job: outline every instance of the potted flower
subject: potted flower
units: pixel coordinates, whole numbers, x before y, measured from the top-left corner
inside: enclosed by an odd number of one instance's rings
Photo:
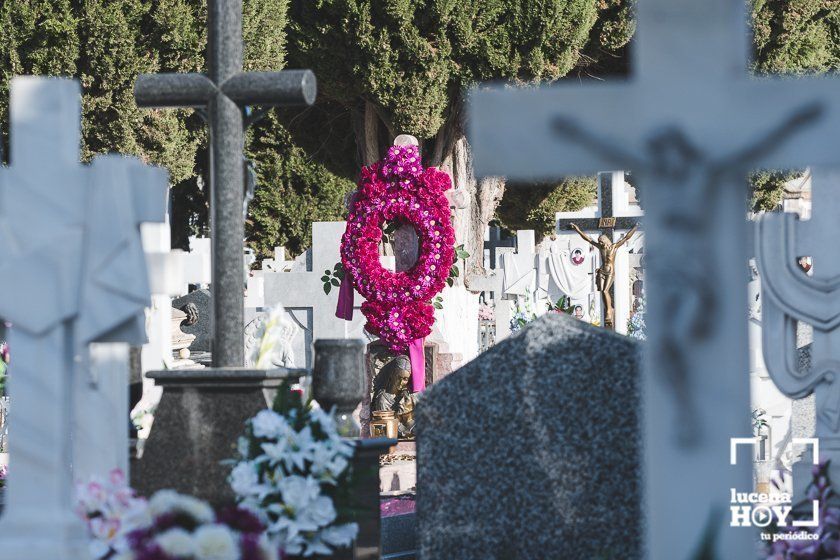
[[[334,416],[314,406],[284,385],[280,390],[272,408],[261,411],[247,423],[245,435],[238,442],[239,456],[228,479],[240,506],[257,513],[272,543],[276,544],[284,558],[309,557],[328,557],[337,554],[347,555],[360,529],[350,500],[354,474],[351,462],[355,447],[339,435]]]

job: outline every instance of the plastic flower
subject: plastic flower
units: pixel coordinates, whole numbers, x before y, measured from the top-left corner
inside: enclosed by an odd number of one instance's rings
[[[298,406],[283,412],[289,429],[278,437],[270,438],[257,436],[253,419],[247,423],[246,436],[248,447],[258,454],[238,463],[231,472],[229,482],[241,505],[253,509],[262,522],[266,523],[268,537],[280,551],[288,555],[332,555],[336,548],[351,545],[359,527],[339,517],[337,506],[329,489],[350,480],[350,461],[355,448],[339,435],[334,415],[321,409],[314,409],[297,399]],[[243,541],[243,560],[249,560],[245,555],[246,550],[256,550],[259,543]]]
[[[185,530],[177,527],[168,530],[154,538],[154,542],[158,545],[163,552],[170,556],[177,558],[189,558],[193,556],[195,551],[195,543],[192,536]]]
[[[286,434],[289,430],[288,423],[284,417],[271,410],[266,409],[259,412],[251,421],[255,436],[263,438],[277,438]]]
[[[239,560],[239,549],[234,535],[230,529],[223,525],[217,524],[206,525],[197,529],[194,536],[195,542],[197,560]]]
[[[231,473],[230,480],[231,487],[236,494],[242,495],[259,494],[259,478],[255,466],[250,462],[239,462]]]
[[[341,255],[345,272],[353,282],[356,289],[367,300],[361,311],[368,320],[366,329],[383,340],[393,352],[406,352],[409,342],[429,335],[434,319],[430,302],[444,287],[455,259],[454,232],[451,223],[449,204],[444,194],[451,186],[451,180],[447,174],[432,168],[423,168],[417,146],[396,146],[391,148],[383,161],[363,169],[358,192],[347,220],[347,228],[342,238]],[[382,267],[379,257],[379,243],[383,234],[382,227],[386,221],[396,221],[412,225],[418,233],[420,249],[417,261],[409,271],[393,272]],[[389,312],[396,307],[410,308],[412,315],[395,317]]]

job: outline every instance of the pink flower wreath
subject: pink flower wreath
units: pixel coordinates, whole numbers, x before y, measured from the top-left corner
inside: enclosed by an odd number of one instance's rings
[[[448,174],[433,168],[423,168],[417,146],[393,146],[383,160],[363,169],[358,189],[351,203],[346,230],[342,238],[341,253],[344,275],[341,291],[352,298],[352,285],[367,300],[360,309],[367,319],[366,330],[380,338],[393,353],[405,353],[411,344],[429,335],[434,321],[434,310],[431,301],[444,287],[455,258],[455,237],[450,218],[449,203],[444,193],[452,186]],[[389,271],[380,264],[379,245],[383,235],[382,227],[386,221],[412,224],[419,236],[419,255],[411,270],[400,272]],[[352,303],[342,302],[340,297],[337,316],[348,319],[352,316]]]

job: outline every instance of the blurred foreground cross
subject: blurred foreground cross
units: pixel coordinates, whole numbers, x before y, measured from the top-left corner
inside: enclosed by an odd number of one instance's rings
[[[745,175],[753,168],[840,164],[835,142],[840,125],[840,83],[832,79],[762,80],[749,77],[745,4],[742,0],[640,0],[631,80],[580,85],[570,82],[550,87],[522,90],[499,87],[474,91],[470,104],[470,143],[474,148],[477,173],[484,176],[505,176],[519,180],[547,180],[610,169],[629,169],[637,177],[645,213],[647,265],[648,337],[643,385],[645,403],[643,477],[646,482],[647,552],[654,559],[686,559],[699,550],[705,535],[714,535],[713,546],[723,558],[747,558],[752,554],[751,531],[729,527],[729,488],[750,489],[751,480],[749,464],[728,464],[729,438],[750,435],[746,293],[744,289],[746,214]]]

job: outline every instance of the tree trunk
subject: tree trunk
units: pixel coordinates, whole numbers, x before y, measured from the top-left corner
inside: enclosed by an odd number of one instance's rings
[[[504,193],[505,183],[503,177],[487,177],[477,180],[474,173],[472,152],[465,136],[461,133],[455,137],[452,149],[439,164],[440,168],[448,172],[453,180],[453,188],[462,189],[469,194],[469,204],[463,209],[453,209],[453,222],[457,243],[462,244],[470,256],[467,260],[461,277],[465,286],[469,289],[471,277],[485,274],[483,265],[484,243],[484,235],[487,226],[492,219]]]

